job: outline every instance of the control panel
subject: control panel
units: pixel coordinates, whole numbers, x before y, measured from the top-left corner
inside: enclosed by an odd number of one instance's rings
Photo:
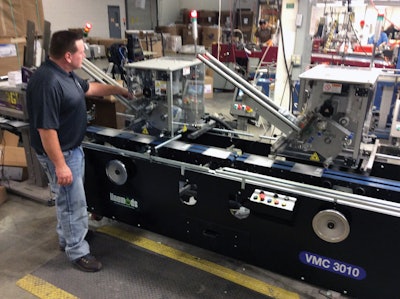
[[[266,205],[267,206],[269,206],[289,211],[293,211],[297,199],[294,197],[289,196],[258,189],[255,189],[250,199],[253,202]]]

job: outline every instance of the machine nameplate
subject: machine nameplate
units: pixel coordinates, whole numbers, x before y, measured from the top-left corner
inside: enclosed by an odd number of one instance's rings
[[[299,258],[301,262],[307,265],[331,272],[351,278],[358,280],[362,280],[366,278],[366,271],[361,267],[346,263],[341,261],[326,257],[313,253],[303,251],[299,253]]]

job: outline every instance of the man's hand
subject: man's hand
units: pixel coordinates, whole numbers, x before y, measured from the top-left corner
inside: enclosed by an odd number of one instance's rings
[[[57,183],[62,186],[66,186],[72,184],[73,180],[73,176],[71,171],[67,164],[61,167],[57,167],[56,169]]]

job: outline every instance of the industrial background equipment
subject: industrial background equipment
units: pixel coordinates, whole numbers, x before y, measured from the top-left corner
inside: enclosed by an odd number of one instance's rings
[[[375,101],[379,76],[389,76],[396,81],[397,73],[385,73],[377,69],[362,69],[337,66],[317,66],[301,74],[298,116],[281,108],[257,88],[207,53],[199,53],[194,60],[170,58],[132,63],[127,66],[130,87],[138,98],[127,104],[126,128],[120,129],[89,125],[84,146],[86,157],[86,188],[89,211],[97,215],[112,218],[212,250],[303,281],[359,298],[389,298],[400,292],[397,280],[400,244],[396,237],[400,227],[400,184],[397,177],[400,161],[400,151],[398,147],[399,117],[399,99],[389,100],[390,113],[385,113],[387,138],[378,138],[375,131],[379,117]],[[209,116],[204,110],[201,88],[204,74],[204,64],[215,71],[247,95],[245,104],[280,131],[278,139],[242,138],[242,132],[232,129],[223,121]]]

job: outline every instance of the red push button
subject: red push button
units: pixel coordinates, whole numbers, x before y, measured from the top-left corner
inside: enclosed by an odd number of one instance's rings
[[[264,201],[265,197],[265,194],[264,193],[260,193],[259,196],[261,201]]]

